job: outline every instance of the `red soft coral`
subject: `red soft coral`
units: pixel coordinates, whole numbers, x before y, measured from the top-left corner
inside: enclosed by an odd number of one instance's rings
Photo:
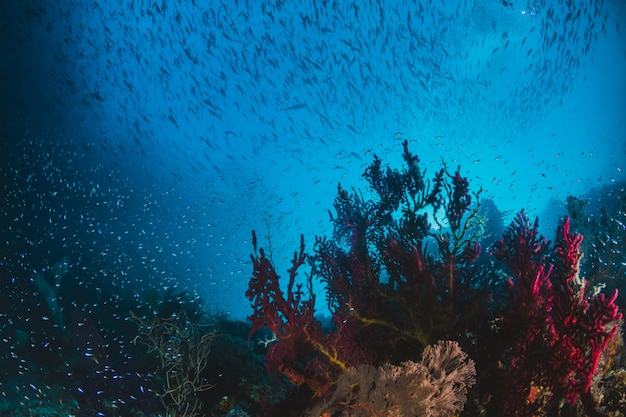
[[[558,371],[553,373],[551,384],[554,390],[561,392],[568,403],[575,404],[579,394],[588,392],[600,358],[607,345],[617,330],[616,322],[622,318],[615,303],[618,293],[616,289],[611,299],[606,299],[604,294],[586,291],[586,280],[579,276],[579,263],[582,256],[580,249],[582,235],[570,232],[570,222],[568,217],[560,229],[554,249],[555,267],[551,279],[554,293],[550,343],[553,354],[550,360],[552,368]]]
[[[531,400],[531,387],[543,386],[547,388],[556,402],[562,399],[573,405],[581,394],[585,396],[584,408],[591,407],[588,392],[601,355],[617,329],[617,322],[622,318],[614,302],[618,291],[609,299],[595,291],[591,293],[585,290],[585,280],[579,277],[580,245],[583,236],[570,232],[569,218],[565,220],[559,231],[556,244],[550,254],[550,244],[538,234],[538,222],[531,228],[528,219],[522,211],[492,250],[493,255],[507,266],[512,275],[509,281],[511,296],[509,307],[504,318],[505,329],[516,337],[509,364],[510,380],[509,392],[504,396],[501,411],[516,416],[533,415],[537,406]]]

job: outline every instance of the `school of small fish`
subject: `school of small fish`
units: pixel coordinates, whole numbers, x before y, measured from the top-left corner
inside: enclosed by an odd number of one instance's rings
[[[598,64],[609,55],[617,72],[626,67],[626,47],[622,29],[626,16],[623,2],[605,0],[510,2],[491,0],[453,1],[224,0],[15,2],[4,9],[0,69],[2,135],[10,146],[2,151],[0,272],[5,293],[14,281],[48,273],[65,257],[78,288],[121,289],[140,299],[148,287],[182,286],[197,289],[209,308],[242,320],[249,312],[243,296],[250,274],[250,230],[255,229],[263,247],[272,252],[278,271],[285,271],[301,232],[312,246],[314,234],[329,233],[328,213],[338,185],[363,187],[360,175],[376,153],[387,165],[401,166],[401,141],[406,138],[430,177],[443,161],[453,170],[459,164],[473,186],[505,210],[541,209],[555,201],[597,185],[624,180],[626,97],[623,78],[613,99],[588,98],[607,105],[587,113],[583,104],[571,104],[610,67]],[[22,320],[54,320],[52,316],[33,317],[46,309],[42,300],[38,308],[16,307]],[[87,313],[110,300],[97,300],[74,307]],[[33,294],[5,294],[12,306]],[[607,120],[614,123],[596,131],[590,128]]]

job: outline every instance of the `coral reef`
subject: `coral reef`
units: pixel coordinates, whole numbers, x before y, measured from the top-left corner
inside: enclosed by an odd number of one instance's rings
[[[580,405],[588,415],[600,415],[591,387],[604,370],[598,366],[620,324],[621,316],[616,303],[617,291],[607,298],[598,287],[590,288],[580,273],[582,235],[570,232],[570,219],[562,222],[554,245],[538,234],[538,220],[532,226],[523,211],[488,252],[480,249],[485,216],[479,201],[480,191],[471,193],[468,180],[461,175],[460,168],[451,173],[445,165],[428,181],[416,155],[410,152],[406,140],[403,145],[404,169],[384,168],[377,156],[363,174],[369,185],[369,200],[358,190],[350,192],[339,186],[330,219],[333,225],[332,237],[316,237],[312,254],[306,254],[304,236],[293,258],[286,287],[281,287],[280,278],[253,233],[253,275],[246,294],[252,303],[250,339],[259,330],[268,329],[273,336],[266,340],[266,369],[272,375],[285,377],[295,388],[281,402],[289,405],[290,415],[301,415],[306,408],[333,416],[318,404],[363,404],[378,395],[363,382],[355,382],[358,375],[382,378],[390,372],[408,384],[404,376],[421,352],[440,340],[455,340],[476,363],[477,380],[471,412],[518,416],[557,414],[563,409]],[[315,315],[314,280],[325,284],[332,325],[326,329]],[[279,404],[267,409],[267,415],[279,415],[287,409]],[[310,267],[303,283],[297,279],[299,268]],[[382,405],[368,415],[387,415]],[[354,393],[345,387],[359,385]]]
[[[479,255],[480,219],[477,206],[472,210],[468,181],[457,171],[451,175],[444,166],[431,182],[424,180],[418,165],[418,158],[410,152],[405,140],[403,157],[406,165],[402,171],[382,168],[381,160],[376,157],[364,175],[377,198],[368,202],[358,191],[351,194],[339,186],[331,219],[335,227],[332,239],[316,238],[313,255],[307,257],[312,268],[307,281],[308,296],[306,300],[302,283],[296,283],[297,270],[307,262],[302,236],[299,252],[295,252],[285,293],[281,290],[278,276],[262,248],[257,248],[256,234],[252,235],[254,272],[246,295],[253,302],[252,334],[263,327],[269,329],[274,337],[268,348],[266,356],[268,371],[282,373],[295,385],[307,385],[316,396],[323,397],[342,371],[363,363],[375,365],[410,360],[426,346],[451,334],[464,333],[479,311],[476,305],[484,301],[473,280],[477,276],[476,261]],[[323,332],[321,323],[314,317],[315,295],[311,292],[312,279],[317,279],[327,285],[327,301],[332,314],[333,330]],[[430,211],[440,230],[430,239],[436,250],[432,254],[425,240],[432,234],[426,209]]]
[[[277,416],[490,416],[623,417],[626,404],[626,361],[621,328],[624,319],[618,309],[624,289],[624,191],[621,183],[602,191],[603,197],[568,198],[569,218],[562,218],[552,243],[539,234],[539,223],[520,212],[507,228],[494,202],[481,201],[459,168],[450,171],[445,164],[429,178],[404,142],[402,169],[387,168],[377,156],[363,173],[369,187],[364,191],[339,186],[330,216],[332,235],[315,237],[308,253],[303,235],[285,279],[278,276],[268,250],[264,251],[253,232],[252,274],[247,295],[253,306],[249,323],[233,322],[218,314],[209,314],[196,296],[179,289],[121,287],[104,280],[88,279],[91,273],[60,255],[61,262],[5,275],[0,346],[0,415],[68,416],[117,415],[121,417],[167,415],[220,417],[254,415]],[[327,303],[331,316],[321,317],[319,302]],[[326,295],[312,293],[317,283],[325,284]]]

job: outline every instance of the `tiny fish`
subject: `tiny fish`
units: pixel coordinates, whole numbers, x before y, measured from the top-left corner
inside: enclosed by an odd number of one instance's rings
[[[287,111],[296,110],[304,108],[308,108],[306,104],[304,103],[299,103],[290,107],[282,108],[281,111]]]

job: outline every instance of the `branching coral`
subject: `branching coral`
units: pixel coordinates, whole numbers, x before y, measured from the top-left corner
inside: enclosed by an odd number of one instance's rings
[[[480,250],[479,240],[482,220],[478,215],[479,204],[472,206],[468,180],[462,177],[458,169],[452,176],[444,166],[435,176],[432,182],[425,180],[425,171],[421,171],[418,165],[419,159],[410,152],[406,140],[403,144],[404,169],[396,170],[389,167],[383,171],[381,161],[376,157],[363,176],[368,181],[373,198],[365,200],[359,192],[349,193],[340,187],[334,206],[335,212],[331,217],[334,227],[332,239],[316,238],[312,260],[312,275],[326,284],[329,306],[335,316],[345,320],[358,322],[360,327],[367,328],[371,338],[366,335],[361,336],[359,343],[369,347],[374,356],[380,351],[386,356],[400,359],[413,349],[419,349],[449,334],[464,331],[464,327],[471,319],[472,305],[481,302],[481,296],[470,297],[478,292],[470,285],[477,282],[478,272],[475,266]],[[429,243],[436,245],[433,251],[429,247]],[[457,294],[455,286],[463,290]]]
[[[186,301],[168,292],[164,300],[156,311],[141,317],[130,311],[130,318],[138,327],[138,334],[133,342],[141,342],[149,348],[150,352],[156,355],[160,363],[160,369],[163,382],[163,390],[158,394],[166,411],[165,416],[170,417],[200,417],[203,404],[198,394],[215,386],[208,382],[203,374],[206,367],[211,347],[218,334],[213,324],[200,322],[198,317],[194,317],[195,312]],[[174,310],[168,311],[171,306],[175,306]]]
[[[511,273],[510,284],[510,305],[504,317],[505,331],[510,331],[515,337],[514,345],[510,352],[510,371],[509,390],[502,400],[502,412],[516,416],[534,415],[540,405],[532,401],[532,387],[543,386],[549,391],[549,401],[557,404],[562,400],[574,405],[580,395],[584,397],[583,404],[591,414],[591,403],[588,392],[601,355],[616,331],[621,316],[615,303],[617,291],[609,299],[603,294],[586,289],[586,280],[579,276],[580,250],[581,235],[570,233],[569,218],[560,226],[555,245],[551,248],[549,242],[538,234],[538,222],[531,228],[525,213],[521,212],[492,251],[495,257],[507,265]]]
[[[278,276],[271,261],[266,257],[263,248],[257,249],[256,235],[253,231],[252,237],[254,253],[251,258],[254,266],[253,275],[246,296],[253,301],[252,327],[250,335],[262,328],[267,328],[273,333],[273,339],[267,342],[266,367],[269,373],[281,372],[295,385],[307,384],[322,393],[330,381],[327,375],[321,374],[315,370],[306,369],[306,364],[301,362],[315,351],[325,357],[324,365],[346,368],[334,347],[324,345],[321,324],[314,317],[315,296],[309,288],[310,299],[303,299],[302,283],[296,284],[297,270],[305,263],[304,237],[301,237],[300,251],[295,253],[289,273],[289,278],[286,294],[281,290]]]

